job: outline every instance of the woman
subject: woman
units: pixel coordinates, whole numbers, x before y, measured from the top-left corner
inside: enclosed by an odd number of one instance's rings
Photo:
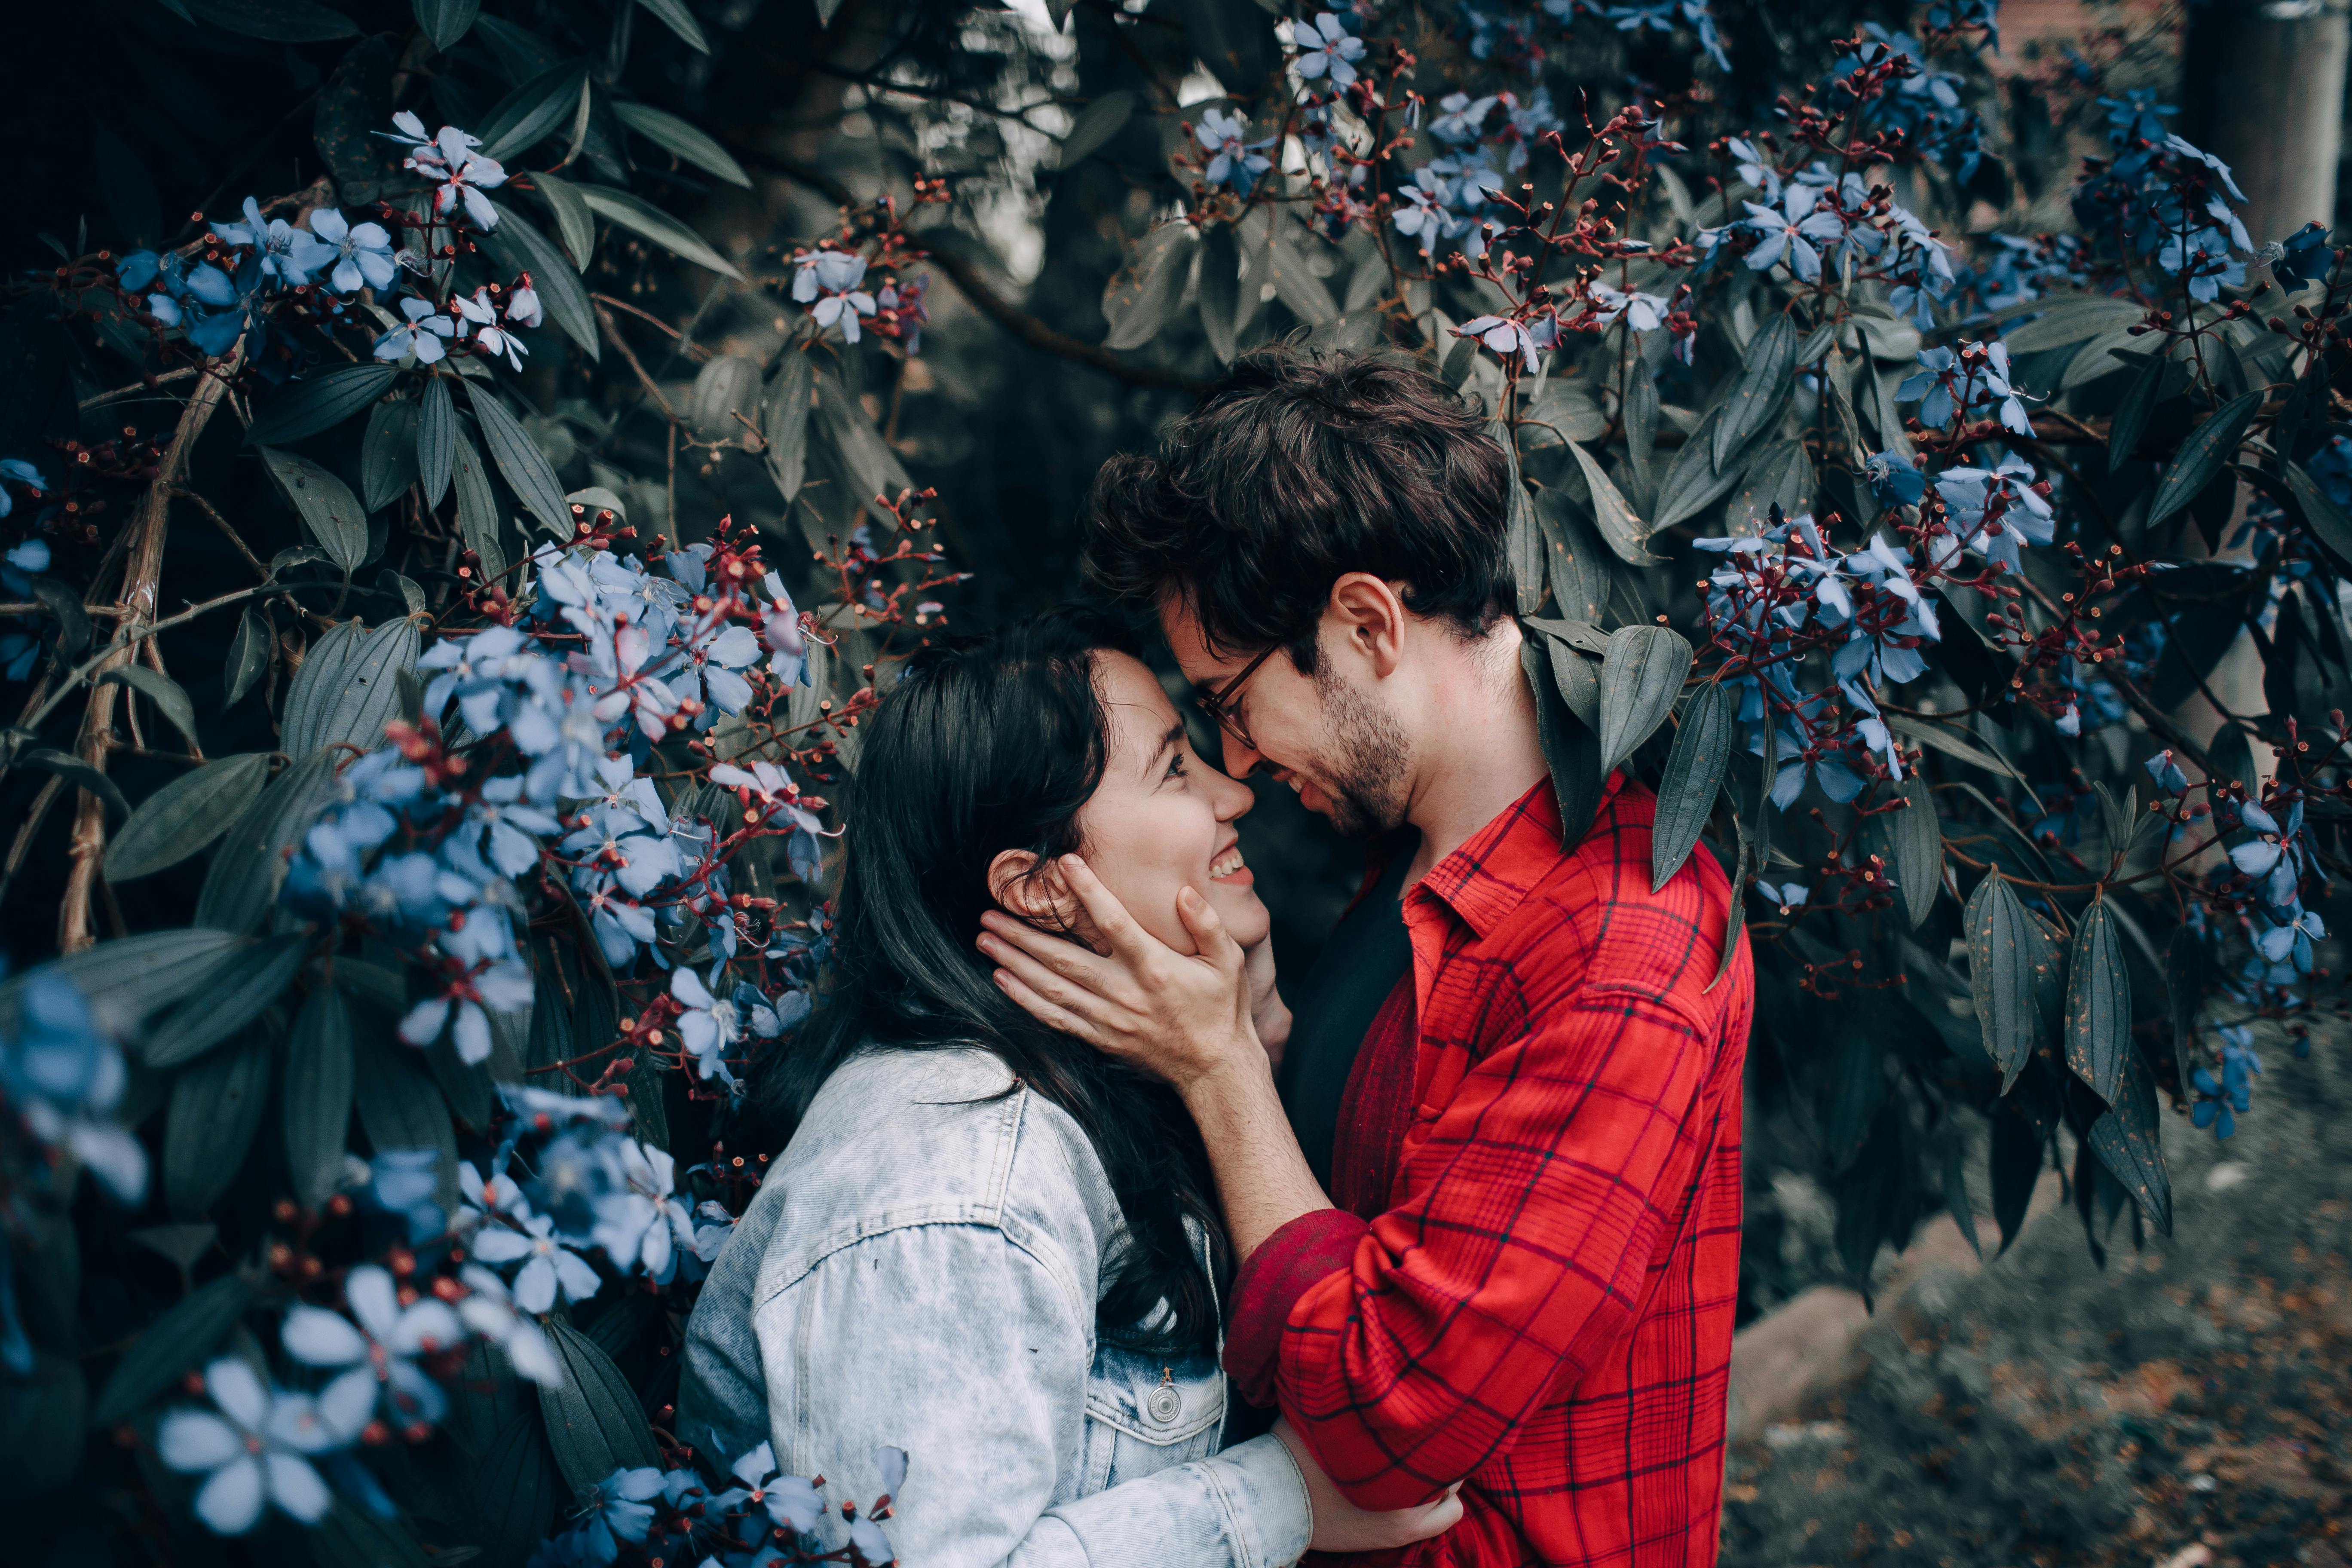
[[[1220,1451],[1225,1409],[1217,1293],[1230,1264],[1201,1138],[1171,1089],[1030,1019],[999,990],[973,944],[982,912],[997,907],[1083,938],[1091,934],[1055,862],[1076,851],[1161,941],[1188,943],[1175,898],[1196,884],[1244,946],[1263,943],[1268,925],[1233,829],[1253,795],[1195,756],[1174,709],[1122,631],[1090,612],[1064,611],[917,658],[859,732],[828,1003],[762,1074],[761,1091],[791,1139],[717,1263],[688,1327],[679,1435],[721,1463],[771,1439],[778,1466],[865,1504],[885,1489],[876,1451],[893,1446],[911,1457],[887,1533],[908,1568],[1078,1563],[1174,1568],[1275,1568],[1307,1550],[1373,1550],[1438,1534],[1460,1514],[1453,1497],[1402,1514],[1367,1514],[1346,1503],[1285,1429]]]

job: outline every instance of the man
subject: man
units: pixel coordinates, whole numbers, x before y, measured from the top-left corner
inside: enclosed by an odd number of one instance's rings
[[[1090,569],[1111,592],[1154,605],[1177,660],[1220,722],[1230,773],[1265,767],[1346,832],[1391,835],[1392,858],[1307,986],[1285,1065],[1295,1137],[1252,1029],[1244,961],[1199,898],[1181,901],[1200,956],[1178,956],[1137,931],[1075,858],[1064,868],[1112,942],[1108,958],[994,919],[982,941],[1006,989],[1044,1018],[1164,1076],[1181,1089],[1207,1137],[1237,1258],[1225,1365],[1246,1399],[1279,1409],[1346,1497],[1366,1509],[1415,1506],[1462,1482],[1463,1521],[1443,1537],[1380,1559],[1418,1564],[1711,1564],[1716,1556],[1739,1230],[1740,1074],[1753,984],[1745,950],[1717,983],[1731,889],[1706,854],[1651,891],[1649,792],[1613,776],[1591,824],[1564,837],[1523,678],[1504,538],[1508,468],[1479,418],[1422,371],[1387,356],[1269,353],[1245,359],[1171,436],[1161,458],[1117,459],[1097,483]]]

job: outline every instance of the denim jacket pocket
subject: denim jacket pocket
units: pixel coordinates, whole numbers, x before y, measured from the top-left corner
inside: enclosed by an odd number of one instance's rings
[[[1225,1379],[1213,1356],[1199,1351],[1172,1358],[1103,1344],[1097,1349],[1087,1386],[1085,1460],[1090,1490],[1122,1483],[1215,1453],[1226,1408]]]

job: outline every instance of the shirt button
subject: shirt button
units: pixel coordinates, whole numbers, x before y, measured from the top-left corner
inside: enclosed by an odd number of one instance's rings
[[[1152,1389],[1145,1402],[1146,1412],[1151,1420],[1163,1425],[1173,1422],[1181,1413],[1182,1402],[1181,1394],[1173,1385],[1163,1384]]]

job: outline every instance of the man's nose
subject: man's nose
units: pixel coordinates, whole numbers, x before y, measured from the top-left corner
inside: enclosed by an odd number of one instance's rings
[[[1245,745],[1228,731],[1220,725],[1219,731],[1225,773],[1237,781],[1247,779],[1264,760],[1261,753]]]

